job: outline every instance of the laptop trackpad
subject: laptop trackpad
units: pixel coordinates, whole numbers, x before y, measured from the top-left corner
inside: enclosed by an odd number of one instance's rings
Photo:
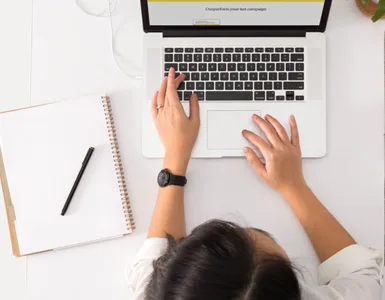
[[[254,132],[258,135],[260,135],[259,129],[252,119],[253,114],[261,115],[260,111],[251,110],[233,111],[229,111],[225,110],[221,111],[213,110],[209,110],[207,113],[208,123],[207,121],[208,141],[208,148],[212,150],[241,150],[249,144],[242,134],[242,130],[246,129]]]

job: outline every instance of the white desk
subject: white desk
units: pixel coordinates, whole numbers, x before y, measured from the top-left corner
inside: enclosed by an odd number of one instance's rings
[[[6,40],[2,41],[0,77],[3,83],[0,109],[18,108],[30,104],[37,104],[86,94],[106,91],[112,98],[130,194],[137,223],[137,229],[134,235],[122,239],[30,257],[28,261],[27,282],[25,259],[14,259],[11,255],[4,209],[0,209],[0,287],[0,299],[34,300],[57,299],[132,299],[125,282],[124,267],[140,247],[149,223],[157,189],[155,178],[161,166],[160,160],[148,160],[141,157],[140,134],[138,83],[130,81],[116,65],[112,57],[110,23],[108,19],[93,18],[83,14],[72,4],[65,4],[61,1],[34,0],[36,8],[40,10],[43,2],[45,23],[34,21],[34,58],[31,100],[28,86],[30,49],[31,2],[26,0],[23,9],[9,1],[1,7],[8,12],[0,27]],[[385,22],[373,24],[357,10],[353,1],[334,1],[327,31],[328,50],[328,156],[322,159],[304,161],[304,171],[310,185],[325,204],[360,243],[382,249],[384,232],[383,169],[384,161],[383,140],[384,122],[383,79],[383,45]],[[303,231],[286,205],[276,194],[260,182],[242,159],[223,159],[219,160],[193,160],[189,170],[189,184],[186,190],[186,209],[188,228],[192,227],[212,217],[221,217],[260,227],[273,233],[298,264],[306,266],[311,274],[315,273],[317,264],[315,254]],[[133,44],[140,48],[140,32],[136,32]],[[140,15],[136,14],[132,24],[140,24]],[[146,163],[146,171],[139,177],[136,170],[142,170]],[[58,24],[61,19],[66,23],[56,27],[47,24]]]

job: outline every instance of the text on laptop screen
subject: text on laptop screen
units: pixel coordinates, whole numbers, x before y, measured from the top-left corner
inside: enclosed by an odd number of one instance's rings
[[[304,26],[319,25],[324,5],[324,0],[245,0],[241,1],[233,0],[148,0],[149,20],[151,26],[239,26],[272,26],[276,25],[281,26]]]

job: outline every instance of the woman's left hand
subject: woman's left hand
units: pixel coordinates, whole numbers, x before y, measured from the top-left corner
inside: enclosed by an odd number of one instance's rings
[[[175,70],[171,68],[168,76],[163,79],[160,89],[154,95],[152,103],[152,113],[154,121],[160,137],[165,148],[165,154],[164,167],[168,169],[175,175],[185,175],[192,150],[198,135],[200,124],[198,97],[194,94],[190,97],[190,117],[187,116],[181,103],[177,93],[177,88],[184,79],[183,73],[175,80]]]
[[[280,193],[285,197],[285,194],[293,194],[294,191],[303,189],[307,187],[305,180],[302,173],[302,163],[298,127],[294,116],[290,116],[291,139],[288,134],[280,122],[270,115],[266,115],[265,120],[257,115],[253,115],[253,120],[261,129],[267,138],[269,142],[267,142],[259,136],[245,129],[242,133],[246,139],[259,149],[265,160],[265,164],[263,164],[255,152],[249,147],[245,147],[245,154],[250,164],[259,176],[268,184]]]

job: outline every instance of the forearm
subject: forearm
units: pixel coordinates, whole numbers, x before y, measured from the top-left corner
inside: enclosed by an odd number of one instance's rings
[[[316,197],[309,187],[305,186],[302,187],[283,194],[283,195],[302,225],[310,239],[317,254],[321,262],[326,260],[341,250],[351,245],[356,243],[352,237]]]
[[[167,233],[177,239],[185,237],[186,233],[185,225],[184,202],[184,187],[172,185],[163,188],[159,188],[158,195],[152,218],[152,219],[148,234],[148,238],[155,237],[165,238]],[[181,160],[174,157],[166,156],[164,163],[164,168],[167,168],[172,174],[179,175],[185,175],[186,173],[188,161]]]
[[[184,203],[184,188],[177,186],[170,186],[159,189],[157,200],[148,234],[148,238],[153,237],[166,237],[166,233],[171,235],[178,240],[186,235],[185,228]]]

